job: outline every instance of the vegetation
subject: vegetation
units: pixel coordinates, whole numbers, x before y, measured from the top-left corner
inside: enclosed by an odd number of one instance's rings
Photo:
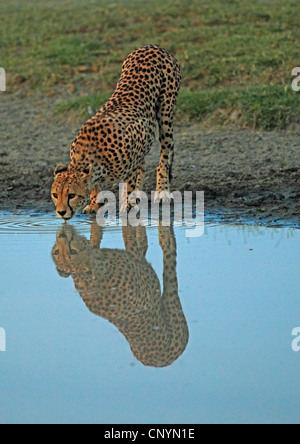
[[[57,113],[71,110],[78,114],[87,116],[87,107],[98,108],[111,94],[119,77],[122,61],[134,48],[150,43],[158,43],[173,53],[179,59],[183,72],[183,83],[177,107],[177,123],[203,122],[207,125],[232,124],[265,129],[285,128],[292,123],[299,122],[300,108],[300,94],[291,90],[292,69],[300,64],[299,56],[300,34],[300,13],[298,1],[226,0],[80,0],[41,0],[11,1],[0,0],[0,64],[7,72],[8,82],[7,89],[15,92],[22,90],[23,94],[33,95],[41,92],[48,95],[59,95],[63,98],[57,106]]]

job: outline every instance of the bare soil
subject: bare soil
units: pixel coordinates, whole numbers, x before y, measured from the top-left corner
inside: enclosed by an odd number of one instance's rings
[[[233,221],[241,220],[265,224],[290,225],[299,227],[300,207],[300,183],[299,179],[300,163],[300,128],[295,128],[286,132],[261,132],[238,129],[207,129],[197,126],[175,127],[175,157],[172,190],[192,190],[205,191],[205,206],[207,214]],[[42,96],[34,99],[0,93],[0,210],[18,213],[27,210],[41,213],[54,211],[50,193],[54,167],[59,163],[68,162],[70,145],[83,123],[67,115],[53,116],[56,99]],[[159,157],[159,148],[157,144],[147,158],[147,170],[144,189],[148,193],[155,189],[155,172]]]

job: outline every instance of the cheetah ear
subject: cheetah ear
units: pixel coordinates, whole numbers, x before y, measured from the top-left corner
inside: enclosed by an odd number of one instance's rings
[[[64,165],[65,164],[61,164],[57,166],[54,172],[54,176],[55,176],[60,173],[64,172],[68,170],[68,166]]]

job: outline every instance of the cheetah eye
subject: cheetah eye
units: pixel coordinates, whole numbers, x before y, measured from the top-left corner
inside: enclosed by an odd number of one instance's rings
[[[56,250],[52,253],[56,256],[60,255],[59,254],[59,250]]]
[[[71,199],[71,200],[75,198],[77,196],[74,194],[69,194],[69,199]]]
[[[78,251],[71,248],[70,250],[70,254],[73,255],[77,255],[78,253]]]
[[[53,196],[56,200],[58,197],[59,196],[55,193],[53,193]]]

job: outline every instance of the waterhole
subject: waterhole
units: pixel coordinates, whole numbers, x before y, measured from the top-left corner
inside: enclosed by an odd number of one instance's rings
[[[69,224],[62,224],[56,217],[31,215],[1,215],[0,220],[0,261],[1,265],[0,328],[5,335],[5,351],[0,351],[0,423],[178,423],[298,423],[300,391],[299,380],[300,356],[293,344],[296,339],[291,333],[300,325],[299,230],[288,228],[266,228],[254,226],[207,223],[202,237],[188,238],[184,227],[107,227],[103,229],[89,219],[78,217]]]

